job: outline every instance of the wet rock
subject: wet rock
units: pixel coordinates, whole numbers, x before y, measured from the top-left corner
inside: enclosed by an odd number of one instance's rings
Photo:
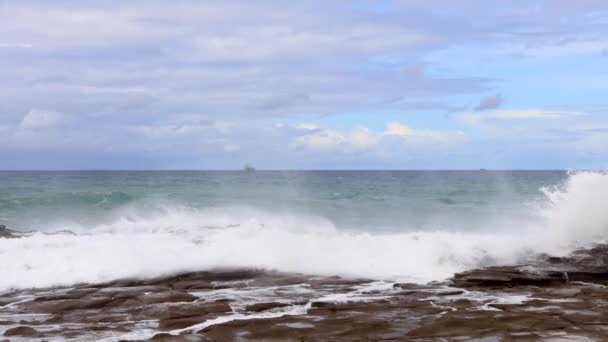
[[[4,336],[12,336],[31,337],[36,337],[40,336],[39,332],[33,328],[26,326],[17,326],[19,327],[12,328],[8,330],[4,333]]]
[[[195,272],[180,274],[175,276],[153,279],[147,282],[151,284],[172,284],[189,281],[214,282],[226,282],[253,279],[264,274],[264,270],[250,269],[228,269],[226,270],[218,270],[202,272]]]
[[[447,290],[443,291],[440,291],[435,293],[436,296],[450,296],[461,295],[465,293],[463,290]]]
[[[564,284],[568,282],[568,278],[564,272],[556,271],[532,270],[526,270],[516,266],[511,267],[489,267],[455,274],[453,280],[453,285],[456,287],[470,288],[468,287],[483,287],[526,286],[532,285],[545,286]]]
[[[478,303],[475,302],[468,299],[461,298],[450,302],[448,305],[452,308],[459,310],[464,309],[468,309],[478,304]]]
[[[147,341],[156,342],[190,342],[209,341],[203,336],[193,334],[185,336],[174,335],[167,333],[160,333],[155,335]]]
[[[141,286],[117,287],[113,287],[101,289],[99,291],[100,294],[110,295],[116,298],[131,298],[136,297],[144,293],[150,293],[165,292],[171,290],[171,288],[167,286],[155,285],[139,285]]]
[[[215,286],[212,282],[201,280],[181,280],[183,281],[178,281],[172,284],[172,288],[176,290],[192,290],[201,289],[206,290],[215,289],[216,285]]]
[[[354,279],[344,278],[336,276],[331,277],[321,278],[314,278],[310,280],[310,284],[311,288],[316,289],[320,289],[324,287],[333,286],[338,287],[352,286],[359,285],[372,282],[374,280],[362,278]]]
[[[228,313],[232,311],[232,309],[228,303],[222,302],[198,302],[194,303],[172,304],[152,307],[148,306],[143,308],[143,312],[148,316],[157,317],[161,319],[170,318],[174,318],[194,316],[204,316],[209,314]]]
[[[166,330],[180,329],[204,322],[204,321],[218,317],[218,316],[232,312],[232,309],[228,303],[224,302],[198,302],[194,303],[186,303],[162,305],[148,306],[143,307],[138,314],[144,317],[153,317],[159,320],[159,328]]]
[[[193,302],[198,298],[191,294],[186,292],[174,291],[166,291],[168,292],[152,293],[148,293],[141,295],[135,298],[144,304],[170,303],[185,302]]]
[[[374,306],[369,303],[357,301],[353,302],[336,302],[316,301],[311,303],[312,310],[308,312],[312,314],[343,311],[353,311],[355,310],[361,312],[372,311],[376,311],[380,305],[380,309],[387,309],[390,304],[388,301],[382,300],[376,300]]]
[[[552,316],[544,316],[537,321],[532,327],[531,325],[531,330],[549,331],[556,330],[562,330],[573,325],[569,322],[564,320],[560,317]]]
[[[531,285],[545,287],[562,285],[577,281],[605,284],[608,280],[608,245],[597,245],[592,248],[577,250],[567,257],[558,257],[544,256],[531,261],[527,265],[511,266],[500,266],[488,267],[455,274],[452,280],[454,286],[467,288],[474,287],[496,287],[527,286]]]
[[[289,304],[276,302],[270,302],[268,303],[258,303],[250,305],[245,308],[246,311],[255,312],[260,312],[288,306],[289,306]]]
[[[32,307],[32,311],[42,313],[53,313],[64,312],[73,310],[94,309],[98,309],[102,308],[107,304],[111,302],[113,298],[107,297],[92,297],[90,298],[58,300],[51,300],[38,303],[38,302],[33,303]]]
[[[398,289],[396,288],[407,290],[427,290],[436,288],[435,286],[425,285],[410,283],[395,283],[392,288]]]
[[[559,287],[561,288],[550,289],[547,291],[545,291],[545,295],[548,296],[558,298],[572,298],[577,296],[582,293],[581,289],[577,288],[567,287]]]
[[[286,286],[291,285],[304,284],[309,283],[311,277],[306,275],[298,274],[279,274],[270,272],[260,276],[254,279],[247,284],[250,286],[256,286],[260,287],[269,286]]]
[[[446,287],[444,282],[422,285],[402,283],[393,285],[394,289],[365,291],[363,286],[369,279],[328,278],[252,270],[221,270],[217,272],[197,272],[147,280],[127,279],[66,289],[26,290],[0,294],[0,303],[15,303],[9,307],[0,307],[1,316],[19,315],[8,324],[20,321],[22,326],[54,325],[54,331],[41,330],[49,340],[61,339],[92,340],[110,337],[119,340],[123,334],[140,331],[143,322],[151,322],[152,341],[369,341],[396,340],[430,341],[434,340],[529,341],[559,339],[608,341],[608,288],[601,279],[608,276],[608,247],[595,246],[589,250],[558,258],[547,256],[530,258],[527,265],[490,267],[460,273],[454,276],[453,284],[466,289]],[[303,305],[313,303],[302,315],[248,319],[248,315],[289,305]],[[234,313],[240,313],[239,319],[209,326],[198,332],[187,330],[176,336],[160,332],[186,328],[221,317],[228,317]],[[259,295],[262,302],[243,307],[239,299],[242,290],[243,298]],[[348,301],[330,301],[334,294],[347,294]],[[233,291],[215,291],[219,288],[229,288]],[[592,282],[579,282],[578,279],[592,279]]]
[[[316,301],[311,303],[311,307],[315,308],[319,308],[330,307],[336,306],[336,303],[330,302],[320,301]]]
[[[0,296],[0,307],[16,302],[20,301],[21,299],[19,298],[7,296],[6,298],[1,298]]]
[[[20,236],[15,235],[16,232],[12,230],[8,229],[7,229],[5,225],[0,225],[0,238],[17,238]]]
[[[82,289],[75,289],[64,291],[57,291],[57,292],[35,298],[34,301],[36,302],[55,301],[60,300],[75,299],[79,299],[83,297],[91,294],[97,291],[97,289],[92,288],[84,288]]]
[[[596,312],[590,311],[584,312],[586,311],[580,311],[582,312],[564,313],[561,317],[562,319],[576,325],[608,325],[608,315]]]
[[[204,316],[196,316],[194,317],[167,318],[159,320],[159,328],[163,330],[170,330],[181,329],[193,326],[202,323],[208,319]]]

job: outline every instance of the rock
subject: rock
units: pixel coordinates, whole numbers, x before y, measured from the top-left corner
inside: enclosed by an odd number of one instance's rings
[[[194,272],[181,274],[174,276],[154,279],[149,281],[150,284],[158,284],[167,283],[172,284],[180,282],[193,281],[210,282],[225,281],[223,282],[253,279],[264,274],[264,270],[248,269],[237,269],[233,270],[227,269],[229,270],[220,270],[201,272]]]
[[[146,316],[157,318],[159,321],[159,328],[166,330],[181,329],[212,319],[224,314],[232,312],[232,308],[225,302],[197,302],[195,303],[190,303],[172,304],[154,307],[144,307],[142,313]]]
[[[0,298],[0,307],[16,302],[20,301],[22,299],[18,298],[12,297],[9,297],[5,298]]]
[[[137,297],[136,299],[145,304],[169,303],[186,302],[193,302],[198,298],[187,292],[173,291],[165,291],[167,292],[152,293],[144,294]]]
[[[19,327],[12,328],[8,330],[4,333],[4,336],[13,336],[32,337],[36,337],[40,336],[39,332],[33,328],[26,326],[17,326]]]
[[[411,283],[395,283],[394,285],[393,283],[393,288],[397,289],[398,288],[406,290],[427,290],[436,288],[437,287],[426,285],[417,284]]]
[[[53,329],[21,332],[41,334],[48,340],[94,340],[109,337],[119,340],[142,328],[141,322],[153,322],[147,329],[157,332],[150,341],[343,341],[371,341],[396,340],[428,341],[432,340],[527,341],[566,338],[573,340],[608,340],[608,288],[602,279],[608,279],[608,247],[596,246],[588,250],[557,258],[547,256],[528,258],[525,265],[487,267],[456,274],[451,283],[462,288],[447,287],[445,282],[423,284],[394,284],[393,290],[375,288],[368,291],[363,286],[369,279],[328,278],[252,270],[227,270],[189,273],[153,279],[124,279],[98,284],[81,285],[70,289],[32,289],[0,293],[0,303],[13,303],[9,306],[0,307],[1,325],[13,328],[16,321],[24,328],[53,325]],[[288,305],[302,305],[302,314],[263,318],[252,313],[282,308]],[[222,319],[200,331],[186,330],[175,336],[161,331],[188,328],[203,322],[233,315],[233,307],[240,315],[237,320],[227,321]],[[241,298],[258,297],[261,289],[267,300],[244,307]],[[336,295],[354,299],[333,301]],[[232,291],[215,291],[219,288],[228,288]],[[577,282],[589,278],[593,282]]]
[[[150,341],[169,341],[170,339],[178,337],[178,336],[167,333],[160,333],[153,336],[153,337],[148,340]]]
[[[330,307],[336,306],[336,303],[330,302],[319,301],[315,301],[311,303],[311,307],[315,308],[319,308]]]
[[[458,310],[464,309],[468,309],[478,304],[473,301],[466,299],[461,298],[450,302],[449,306]]]
[[[453,278],[453,286],[466,288],[471,287],[480,287],[528,286],[532,285],[545,286],[564,284],[568,282],[568,278],[565,272],[555,271],[550,271],[539,269],[526,269],[516,266],[510,266],[502,267],[489,267],[455,274]]]
[[[376,305],[370,305],[369,303],[357,301],[351,302],[337,302],[315,301],[311,303],[312,310],[308,312],[310,313],[319,312],[328,312],[351,311],[355,311],[364,312],[369,310],[374,311],[378,308],[377,305],[388,304],[380,309],[387,309],[389,302],[384,300],[377,300],[374,302]]]
[[[155,335],[147,341],[156,342],[191,342],[208,341],[203,336],[195,335],[182,336],[178,335],[174,335],[167,333],[160,333]]]
[[[591,311],[587,312],[583,311],[579,311],[581,312],[567,313],[564,314],[560,317],[564,320],[572,323],[576,325],[604,325],[604,326],[608,325],[608,315],[602,314],[595,312]]]
[[[0,238],[16,238],[20,237],[15,235],[16,232],[9,229],[7,229],[5,225],[0,225]]]
[[[83,297],[91,294],[97,291],[97,289],[91,288],[83,288],[81,289],[74,289],[66,291],[57,291],[56,293],[52,293],[47,295],[38,297],[33,300],[36,302],[40,302],[61,300],[72,299],[79,299]]]
[[[288,306],[289,306],[289,304],[276,302],[270,302],[268,303],[258,303],[250,305],[245,308],[246,311],[256,312],[260,312]]]
[[[207,316],[211,314],[229,313],[233,310],[228,303],[222,302],[198,302],[194,303],[186,303],[149,306],[144,306],[139,313],[160,319],[164,319],[179,318],[197,316]]]
[[[32,311],[39,313],[53,313],[64,312],[73,310],[96,309],[102,308],[113,300],[111,297],[91,297],[91,298],[56,300],[44,301],[39,303],[37,302],[33,302]]]
[[[329,286],[346,286],[359,285],[372,282],[374,281],[370,279],[361,278],[357,279],[351,279],[334,276],[334,277],[321,278],[311,279],[310,284],[311,288],[317,289]]]
[[[567,257],[557,257],[545,256],[536,259],[525,265],[513,266],[496,266],[483,268],[455,274],[452,280],[454,287],[491,287],[528,286],[532,285],[544,287],[564,285],[574,281],[579,281],[603,284],[608,281],[608,245],[597,245],[590,249],[577,250]]]
[[[547,295],[552,296],[556,298],[571,298],[575,297],[580,294],[582,293],[581,289],[577,288],[558,288],[556,289],[551,289],[545,292],[546,294]]]
[[[208,319],[204,316],[195,316],[193,317],[169,318],[159,320],[159,328],[163,330],[170,330],[181,329],[193,326],[202,323]]]
[[[437,296],[449,296],[460,295],[466,293],[462,290],[445,290],[447,291],[443,291],[437,292],[434,294]]]
[[[200,280],[181,280],[183,281],[179,281],[172,284],[172,288],[176,290],[187,290],[202,289],[207,290],[214,289],[215,285],[208,281]]]

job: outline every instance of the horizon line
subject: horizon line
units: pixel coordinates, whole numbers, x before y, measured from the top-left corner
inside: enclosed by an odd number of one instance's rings
[[[604,168],[556,168],[538,169],[532,168],[502,169],[480,168],[428,169],[354,169],[257,169],[253,171],[249,171],[241,169],[232,169],[0,169],[0,172],[249,172],[253,173],[258,172],[290,172],[313,171],[486,171],[490,172],[495,171],[602,171],[607,170]]]

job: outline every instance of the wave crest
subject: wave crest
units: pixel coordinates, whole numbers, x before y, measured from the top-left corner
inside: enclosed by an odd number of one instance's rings
[[[465,269],[491,264],[508,264],[534,253],[566,254],[572,248],[604,239],[608,225],[608,211],[604,209],[608,200],[608,174],[594,172],[571,173],[566,182],[559,187],[542,190],[546,198],[538,210],[544,221],[497,232],[490,227],[484,232],[414,231],[410,227],[399,232],[376,234],[337,227],[329,220],[311,215],[271,213],[248,208],[219,208],[201,209],[166,207],[150,217],[123,208],[117,220],[92,227],[70,227],[77,235],[37,233],[22,239],[0,240],[0,254],[6,262],[0,263],[0,289],[55,286],[86,282],[100,282],[129,277],[151,277],[180,272],[228,267],[251,267],[325,275],[349,275],[419,282],[443,279]],[[408,222],[395,222],[396,226],[408,227]]]

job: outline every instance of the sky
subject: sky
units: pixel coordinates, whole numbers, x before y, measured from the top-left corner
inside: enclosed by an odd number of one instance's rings
[[[261,169],[590,169],[608,168],[608,3],[604,0],[511,0],[507,1],[463,0],[288,1],[280,0],[171,0],[0,0],[0,169],[238,169],[248,162]]]

